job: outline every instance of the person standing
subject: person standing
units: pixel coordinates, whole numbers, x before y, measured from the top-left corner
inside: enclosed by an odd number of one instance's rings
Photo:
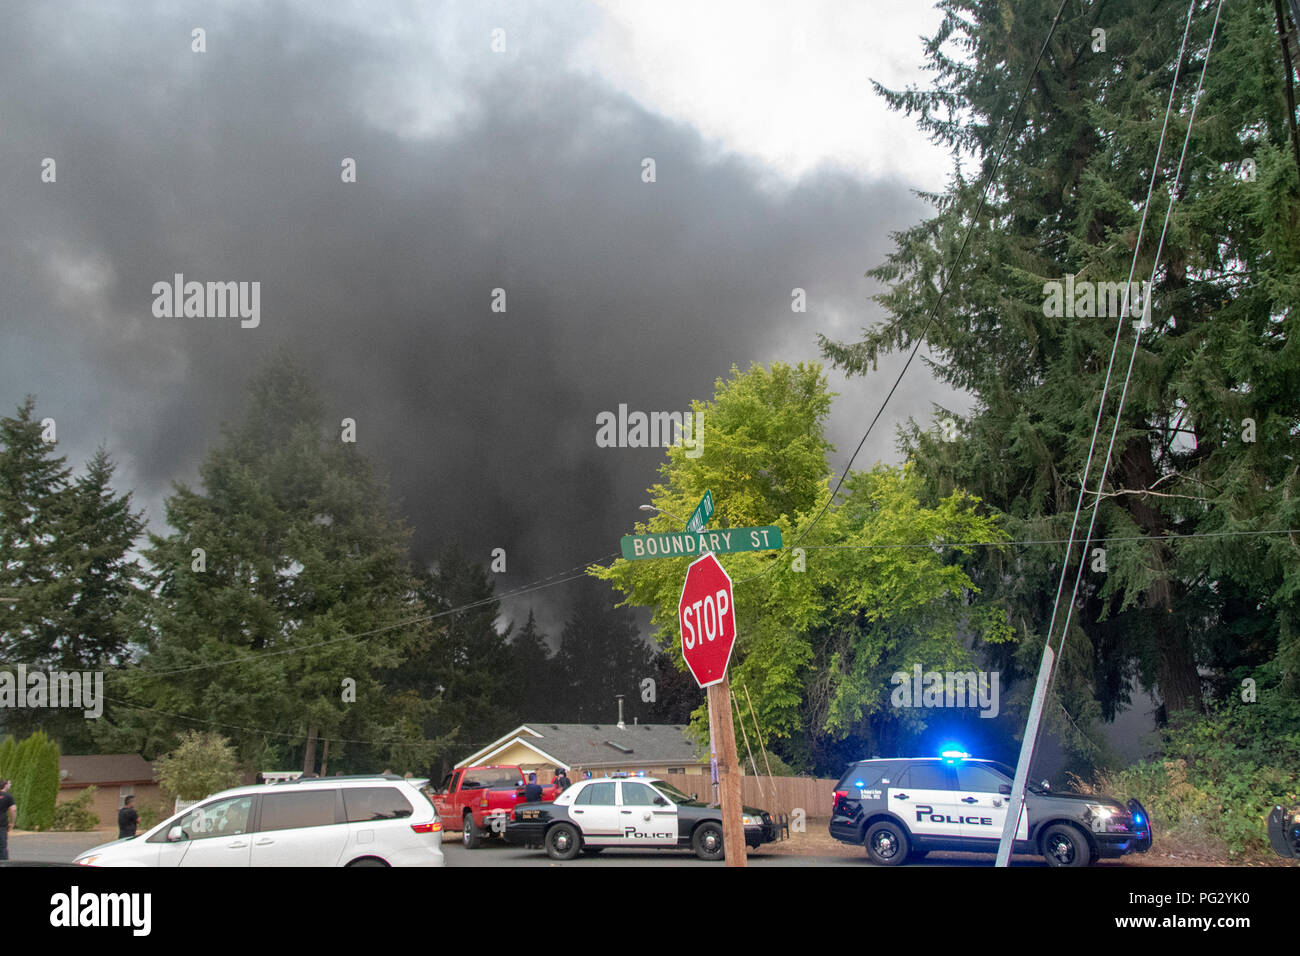
[[[540,802],[543,797],[543,789],[537,781],[537,776],[535,772],[528,773],[528,782],[524,789],[524,802]]]
[[[16,823],[16,803],[9,791],[11,780],[0,780],[0,860],[7,861],[9,859],[7,842],[9,829]]]
[[[566,772],[563,767],[557,767],[553,783],[558,788],[558,792],[561,793],[568,788],[571,784]]]
[[[136,835],[139,817],[137,811],[133,805],[135,796],[126,796],[123,807],[119,810],[118,817],[119,834],[118,839],[132,838]]]

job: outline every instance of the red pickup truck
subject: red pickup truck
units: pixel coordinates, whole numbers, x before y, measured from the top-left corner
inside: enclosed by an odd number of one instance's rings
[[[463,845],[470,849],[477,848],[489,831],[502,835],[517,803],[524,802],[525,774],[519,766],[493,766],[472,767],[456,770],[447,776],[438,790],[433,793],[432,800],[446,827],[453,828],[455,819],[461,820]],[[541,801],[552,801],[561,791],[554,783],[543,787]]]

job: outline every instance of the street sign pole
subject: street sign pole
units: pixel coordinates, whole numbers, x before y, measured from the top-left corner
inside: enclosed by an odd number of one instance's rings
[[[721,753],[718,763],[718,775],[721,792],[721,805],[726,867],[747,867],[747,850],[742,819],[742,800],[738,758],[730,696],[729,677],[725,676],[720,682],[710,685],[707,690],[710,710],[716,724]]]
[[[1050,643],[1046,643],[1040,667],[1010,796],[1007,802],[1007,811],[995,866],[1007,867],[1023,811],[1026,783],[1039,729],[1044,701],[1051,673],[1054,656]]]
[[[712,802],[720,803],[719,782],[719,764],[716,740],[713,698],[706,692],[709,727],[710,771],[712,794]]]
[[[723,847],[727,867],[747,865],[739,764],[727,670],[736,637],[733,584],[728,574],[711,552],[691,563],[687,571],[678,608],[684,662],[699,686],[707,690],[710,731],[711,764],[715,764],[714,778],[720,792]]]

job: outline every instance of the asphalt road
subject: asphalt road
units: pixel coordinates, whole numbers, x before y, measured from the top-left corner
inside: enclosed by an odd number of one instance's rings
[[[608,849],[596,856],[582,855],[571,861],[552,861],[544,851],[515,847],[494,839],[476,850],[465,850],[459,839],[460,833],[453,831],[444,835],[443,849],[448,867],[655,867],[674,866],[723,867],[724,863],[700,861],[691,851]],[[11,833],[9,841],[10,859],[16,861],[69,863],[83,850],[115,839],[116,831],[98,831],[90,833]],[[761,849],[748,854],[748,864],[755,867],[826,866],[870,867],[865,855],[852,857],[814,854],[794,854]],[[992,856],[969,854],[933,854],[928,858],[909,866],[991,866]],[[1043,866],[1042,860],[1016,857],[1015,865]]]

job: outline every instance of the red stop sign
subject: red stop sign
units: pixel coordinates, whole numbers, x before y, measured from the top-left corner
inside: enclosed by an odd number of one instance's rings
[[[724,677],[736,636],[732,581],[712,553],[707,553],[689,565],[679,605],[679,623],[685,662],[701,688],[720,682]]]

